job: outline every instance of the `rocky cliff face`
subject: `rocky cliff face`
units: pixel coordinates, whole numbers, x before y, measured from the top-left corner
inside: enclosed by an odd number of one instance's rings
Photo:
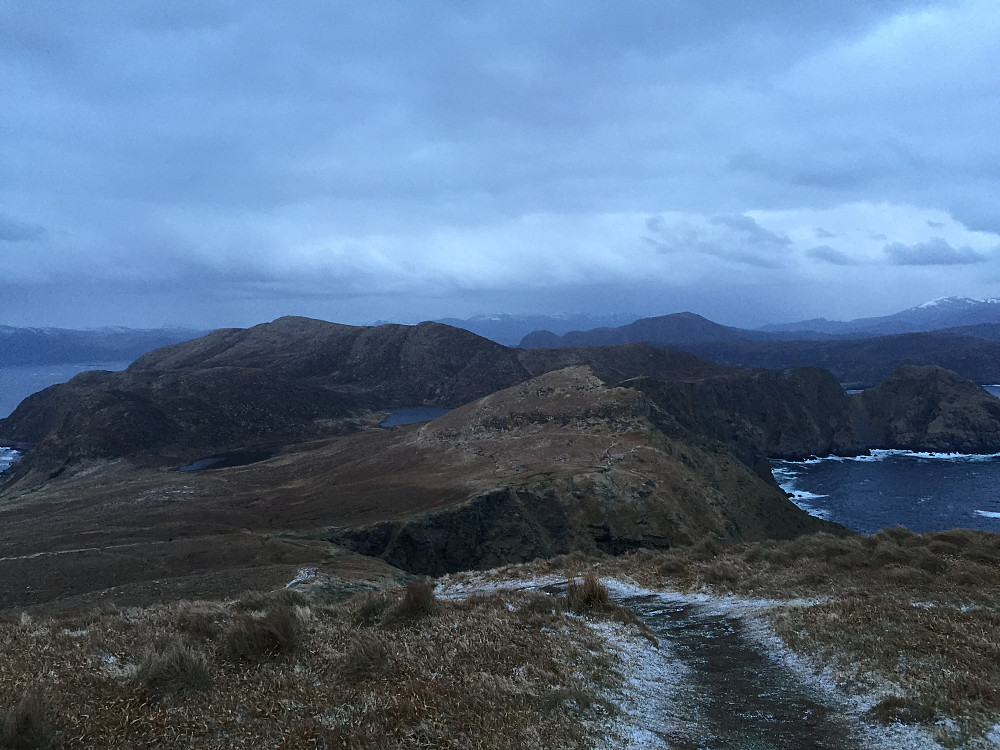
[[[855,396],[863,408],[866,418],[866,443],[873,447],[895,448],[912,450],[975,453],[1000,452],[1000,401],[970,381],[964,380],[953,372],[935,367],[907,366],[895,372],[876,387]]]
[[[665,434],[711,448],[725,447],[746,464],[757,468],[762,475],[770,476],[767,458],[797,459],[815,455],[854,455],[867,449],[859,429],[863,426],[863,416],[857,406],[828,372],[814,368],[795,368],[783,371],[739,371],[728,376],[687,383],[669,382],[646,378],[636,380],[632,385],[645,393],[657,407],[651,418]]]

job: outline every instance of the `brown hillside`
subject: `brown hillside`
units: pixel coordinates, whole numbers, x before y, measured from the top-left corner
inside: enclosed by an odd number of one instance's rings
[[[336,572],[348,560],[324,539],[379,557],[411,572],[442,572],[582,549],[616,552],[638,546],[662,547],[692,542],[705,536],[750,539],[790,535],[823,527],[738,463],[664,437],[646,418],[647,402],[637,390],[606,387],[583,367],[549,374],[474,402],[428,425],[376,430],[300,445],[269,460],[246,466],[190,473],[136,467],[126,460],[87,460],[73,477],[59,476],[36,490],[9,488],[0,502],[0,588],[3,607],[21,607],[70,597],[147,601],[158,598],[219,595],[239,585],[240,577],[266,579],[273,585],[307,563]]]

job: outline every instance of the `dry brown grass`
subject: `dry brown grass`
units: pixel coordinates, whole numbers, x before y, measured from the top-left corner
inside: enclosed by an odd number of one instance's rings
[[[578,612],[590,612],[607,608],[611,605],[608,589],[597,577],[593,571],[587,571],[579,583],[575,578],[570,579],[567,586],[566,601],[570,610]]]
[[[594,745],[598,731],[587,720],[599,721],[609,710],[597,693],[623,680],[600,638],[579,617],[568,617],[548,596],[511,593],[473,597],[467,601],[434,601],[429,611],[426,593],[397,590],[359,596],[336,605],[306,605],[278,596],[247,597],[226,605],[200,602],[111,611],[64,620],[9,620],[0,624],[0,651],[6,656],[0,676],[0,695],[20,695],[43,674],[47,711],[35,703],[16,715],[47,718],[66,750],[81,748],[350,748],[354,750],[414,748],[568,749]],[[248,650],[252,657],[232,659],[234,632],[241,632],[238,643],[250,640],[244,631],[250,623],[272,623],[275,611],[295,616],[297,647],[273,659],[272,651],[257,644]],[[418,615],[402,625],[388,615],[402,608]],[[199,683],[200,665],[205,666],[212,684]],[[424,604],[412,611],[407,596],[416,596]]]
[[[365,680],[385,678],[390,677],[395,668],[396,656],[388,639],[381,634],[360,634],[355,642],[350,645],[336,670],[338,676],[348,682],[361,682]]]
[[[391,624],[404,625],[434,614],[438,608],[438,604],[434,591],[435,583],[427,578],[413,582],[406,586],[403,598],[387,612],[385,620]]]

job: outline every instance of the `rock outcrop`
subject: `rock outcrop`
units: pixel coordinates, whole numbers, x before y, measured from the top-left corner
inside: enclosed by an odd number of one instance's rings
[[[936,367],[907,366],[898,370],[875,387],[855,396],[862,406],[865,414],[865,441],[869,446],[912,450],[973,453],[992,453],[1000,451],[1000,401],[973,383],[959,377],[956,373]]]
[[[855,455],[868,449],[859,431],[864,421],[858,406],[827,371],[814,368],[795,368],[783,371],[758,370],[737,372],[726,376],[687,383],[641,378],[629,384],[645,393],[657,407],[651,418],[665,434],[716,450],[726,448],[747,465],[753,466],[764,476],[771,476],[767,458],[798,459],[816,455]]]

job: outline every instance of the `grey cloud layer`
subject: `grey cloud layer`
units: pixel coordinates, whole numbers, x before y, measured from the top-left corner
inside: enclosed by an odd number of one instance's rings
[[[662,274],[660,298],[681,299],[678,283],[704,284],[702,297],[719,292],[703,279],[738,279],[747,268],[787,274],[774,282],[794,285],[800,257],[831,270],[854,263],[834,241],[841,228],[824,225],[797,256],[792,235],[764,226],[747,212],[865,202],[905,203],[948,211],[974,228],[1000,229],[994,196],[1000,193],[995,125],[1000,119],[1000,84],[989,63],[1000,58],[999,28],[989,1],[967,2],[672,2],[611,5],[595,0],[518,3],[177,2],[157,4],[65,1],[43,4],[16,1],[0,7],[0,132],[0,253],[15,245],[20,253],[0,255],[5,283],[30,287],[90,290],[155,281],[162,298],[204,314],[206,289],[215,289],[220,305],[234,297],[267,299],[259,317],[289,312],[300,298],[356,299],[411,294],[429,309],[475,289],[491,289],[498,301],[520,298],[512,286],[550,283],[555,306],[571,310],[582,299],[572,286],[646,250],[670,254],[682,273]],[[983,253],[960,244],[932,245],[886,229],[882,261],[894,265],[970,265]],[[604,256],[590,244],[596,216],[618,213],[657,216],[669,211],[685,217],[606,236]],[[504,235],[505,228],[532,216],[551,217],[552,230]],[[28,291],[0,302],[0,321],[25,309]],[[551,239],[579,217],[580,235]],[[490,311],[454,309],[441,315]]]
[[[926,242],[909,245],[898,243],[890,243],[885,246],[884,251],[892,264],[899,265],[958,265],[980,263],[987,261],[986,256],[973,250],[969,247],[954,248],[946,240],[939,238],[933,238]]]

